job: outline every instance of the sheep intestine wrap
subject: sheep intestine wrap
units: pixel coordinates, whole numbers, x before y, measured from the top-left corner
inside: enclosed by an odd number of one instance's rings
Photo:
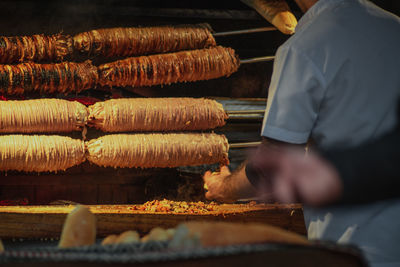
[[[72,53],[73,48],[72,44],[74,40],[69,36],[59,34],[47,36],[42,34],[38,35],[26,36],[14,36],[10,37],[0,36],[0,63],[10,63],[32,61],[36,62],[45,61],[60,61]]]
[[[22,133],[61,132],[80,131],[85,127],[88,114],[87,108],[82,104],[78,102],[59,99],[39,99],[35,100],[0,101],[0,133]]]
[[[142,168],[165,167],[173,167],[194,165],[211,164],[215,163],[228,164],[228,152],[229,146],[225,136],[212,133],[170,133],[166,134],[156,133],[150,134],[118,134],[106,135],[96,139],[87,142],[87,159],[91,162],[101,166],[110,167],[138,167]]]
[[[85,161],[85,146],[83,141],[78,139],[73,139],[69,137],[53,135],[4,135],[0,137],[0,170],[6,171],[9,170],[13,170],[29,172],[43,172],[64,170],[75,165],[77,165]]]
[[[184,51],[173,53],[136,57],[129,58],[101,65],[98,67],[99,73],[99,84],[103,86],[134,86],[132,87],[159,85],[169,84],[179,82],[186,82],[212,79],[230,75],[238,69],[240,62],[233,49],[219,46],[216,47],[198,50]]]
[[[107,132],[140,131],[170,131],[193,130],[205,130],[223,126],[227,117],[222,105],[214,100],[201,98],[200,99],[190,98],[132,98],[128,99],[115,99],[99,102],[89,107],[89,125],[90,125]]]
[[[93,88],[96,86],[98,79],[98,75],[97,68],[88,61],[82,63],[66,62],[51,64],[22,63],[15,65],[0,65],[0,92],[10,94],[19,94],[31,91],[37,91],[47,93],[58,93],[79,92],[86,89]]]
[[[90,55],[100,55],[105,57],[122,56],[129,56],[151,54],[204,48],[217,45],[207,25],[201,24],[197,25],[165,26],[159,27],[138,27],[99,29],[81,33],[73,37],[75,50],[88,53]]]

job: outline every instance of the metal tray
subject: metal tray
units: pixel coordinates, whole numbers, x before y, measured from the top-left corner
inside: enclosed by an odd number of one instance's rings
[[[168,242],[158,242],[154,241],[145,243],[123,244],[102,246],[98,244],[79,248],[60,249],[56,247],[57,241],[49,241],[29,240],[21,241],[15,240],[4,242],[6,249],[0,256],[0,264],[5,264],[13,266],[99,266],[121,265],[160,266],[263,266],[322,266],[326,267],[333,266],[368,266],[359,249],[352,246],[344,246],[331,243],[315,243],[311,246],[305,246],[269,243],[240,245],[209,248],[201,248],[182,250],[170,250]]]

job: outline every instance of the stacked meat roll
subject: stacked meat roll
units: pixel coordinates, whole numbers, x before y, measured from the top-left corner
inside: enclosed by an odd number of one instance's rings
[[[129,58],[105,64],[99,66],[99,84],[105,86],[131,86],[136,87],[143,86],[162,85],[180,82],[188,82],[213,79],[230,75],[238,69],[240,62],[233,49],[219,46],[212,48],[179,52]]]
[[[61,61],[72,53],[73,49],[71,37],[59,34],[47,36],[42,34],[40,35],[7,37],[1,36],[0,39],[0,63],[12,63],[29,61],[29,62],[52,61]]]
[[[4,135],[0,137],[0,170],[13,170],[29,172],[43,172],[64,170],[75,165],[82,163],[85,159],[85,146],[83,141],[78,139],[73,139],[69,137],[53,135]]]
[[[96,86],[98,78],[97,68],[89,61],[81,63],[65,62],[61,63],[51,64],[23,63],[15,65],[0,65],[0,93],[15,94],[20,94],[32,91],[37,91],[43,93],[60,93],[79,92]]]
[[[85,153],[85,145],[83,140],[70,138],[65,136],[51,135],[22,135],[13,133],[50,133],[61,132],[82,131],[86,124],[88,115],[87,108],[83,105],[77,102],[73,102],[59,99],[38,99],[36,100],[4,101],[0,101],[0,133],[8,133],[11,135],[0,135],[0,170],[4,171],[13,170],[29,172],[43,172],[60,171],[81,163],[86,160]]]
[[[126,99],[115,99],[99,102],[89,107],[89,125],[93,126],[106,132],[147,131],[180,131],[205,130],[223,126],[227,117],[222,105],[216,101],[202,98],[198,99],[192,98],[128,98]]]
[[[130,131],[141,132],[147,131],[152,133],[106,135],[97,139],[89,141],[87,145],[88,153],[88,160],[98,165],[110,167],[138,167],[143,168],[162,167],[172,167],[218,163],[223,164],[228,164],[228,152],[229,146],[225,136],[212,133],[194,133],[190,132],[170,133],[170,131],[205,130],[223,126],[227,117],[222,105],[215,101],[207,99],[179,98],[138,98],[134,99],[118,99],[99,102],[89,107],[89,125],[93,126],[107,132],[126,132]],[[164,133],[153,133],[156,131]]]
[[[138,27],[99,29],[81,33],[73,37],[75,49],[90,55],[99,55],[104,57],[129,56],[163,53],[176,51],[198,49],[210,47],[217,45],[209,29],[209,25],[202,24],[198,25],[165,26],[159,27]]]
[[[225,136],[211,133],[207,133],[203,134],[199,133],[150,133],[148,134],[120,134],[108,135],[92,140],[87,143],[88,155],[88,160],[100,166],[113,167],[138,167],[142,168],[163,167],[172,167],[219,163],[224,164],[228,164],[228,152],[229,146]]]
[[[82,131],[86,124],[88,113],[87,108],[78,102],[59,99],[36,99],[38,100],[4,101],[0,101],[0,133],[46,133],[61,132]]]
[[[79,103],[56,99],[44,99],[20,101],[0,101],[0,133],[9,135],[0,135],[0,170],[6,171],[11,170],[31,172],[59,171],[81,163],[87,159],[97,165],[115,167],[161,168],[218,163],[227,164],[228,143],[225,136],[212,133],[192,132],[208,130],[223,126],[227,117],[222,105],[213,100],[186,98],[154,98],[150,99],[116,99],[97,103],[88,108]],[[238,69],[240,62],[233,49],[217,46],[209,28],[205,25],[99,29],[78,34],[72,38],[61,34],[48,36],[42,35],[7,37],[0,37],[0,63],[8,63],[0,65],[0,94],[23,94],[36,91],[44,94],[63,93],[76,93],[98,86],[148,86],[213,79],[230,75]],[[52,135],[16,135],[23,133],[35,134],[83,131],[87,125],[106,132],[125,133],[108,135],[86,142],[68,137]],[[104,64],[96,67],[88,60],[84,62],[58,62],[73,57],[73,50],[106,58],[136,56]]]

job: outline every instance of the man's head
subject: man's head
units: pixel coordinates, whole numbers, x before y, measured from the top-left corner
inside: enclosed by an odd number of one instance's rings
[[[304,13],[315,4],[318,0],[295,0],[296,3],[299,7]]]

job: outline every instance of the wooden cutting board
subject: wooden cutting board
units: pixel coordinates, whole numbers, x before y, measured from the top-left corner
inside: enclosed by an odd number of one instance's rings
[[[180,223],[191,220],[222,220],[234,222],[256,222],[267,223],[273,225],[304,235],[306,234],[303,215],[302,205],[298,204],[257,204],[253,205],[245,204],[223,204],[217,206],[213,211],[209,211],[198,214],[154,212],[134,210],[132,205],[88,205],[97,218],[97,236],[102,237],[111,234],[120,233],[127,230],[135,230],[141,233],[145,233],[156,227],[169,228],[174,227]],[[75,206],[6,206],[0,207],[0,238],[59,238],[64,221],[67,215]]]

